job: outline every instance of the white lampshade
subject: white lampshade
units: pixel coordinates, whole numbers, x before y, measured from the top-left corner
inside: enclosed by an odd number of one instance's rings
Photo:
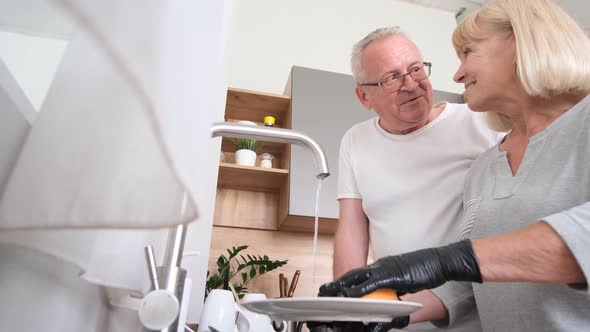
[[[223,11],[210,11],[210,22],[195,20],[196,12],[201,8],[192,1],[96,1],[56,0],[79,27],[68,47],[38,117],[21,153],[17,166],[7,184],[0,205],[0,229],[105,228],[155,228],[189,222],[198,218],[196,198],[202,194],[204,178],[213,176],[203,169],[203,156],[216,148],[209,137],[208,126],[214,122],[215,108],[222,110],[224,97],[220,62],[223,42],[220,25]],[[181,213],[182,199],[187,194],[186,209]],[[211,31],[217,25],[218,34]]]
[[[153,245],[159,259],[164,254],[168,227],[201,219],[204,214],[209,229],[212,218],[220,141],[210,139],[208,129],[212,123],[223,119],[225,96],[222,59],[225,39],[226,2],[216,0],[184,0],[162,1],[126,0],[53,0],[74,23],[75,29],[41,109],[16,161],[0,190],[0,242],[18,244],[78,265],[85,279],[103,285],[129,290],[144,290],[149,281],[143,251],[145,245]],[[200,276],[207,263],[205,258],[196,273]]]

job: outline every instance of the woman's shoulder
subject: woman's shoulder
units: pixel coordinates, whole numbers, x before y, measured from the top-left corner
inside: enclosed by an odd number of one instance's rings
[[[590,95],[588,95],[567,111],[564,113],[544,130],[548,135],[555,132],[561,132],[561,134],[556,136],[559,139],[571,141],[573,136],[579,139],[583,137],[590,137]]]
[[[575,111],[573,118],[575,118],[572,122],[575,124],[582,125],[587,132],[590,126],[590,94],[585,97],[577,104],[573,107],[572,111]]]
[[[480,182],[484,179],[488,179],[493,164],[499,156],[498,143],[490,148],[479,155],[476,159],[471,165],[466,175],[465,182],[465,189],[467,192],[468,188],[478,187]]]

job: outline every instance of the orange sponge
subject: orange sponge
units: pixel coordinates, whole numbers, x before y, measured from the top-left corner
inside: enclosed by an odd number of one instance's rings
[[[361,297],[364,299],[387,300],[399,300],[399,296],[398,298],[396,291],[392,289],[384,288],[380,289],[378,289],[374,291],[363,296]]]

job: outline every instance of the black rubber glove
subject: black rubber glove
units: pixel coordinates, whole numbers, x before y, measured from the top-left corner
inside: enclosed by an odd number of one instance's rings
[[[408,326],[409,322],[409,316],[405,316],[401,317],[398,317],[387,323],[371,323],[367,325],[361,322],[343,322],[321,323],[315,323],[309,322],[306,324],[311,332],[386,332],[393,328],[401,329]]]
[[[480,271],[470,240],[465,240],[441,247],[426,249],[395,256],[384,257],[365,267],[349,271],[340,278],[332,282],[324,284],[320,288],[319,296],[335,296],[341,294],[347,297],[359,297],[381,288],[390,288],[396,290],[399,295],[437,287],[451,280],[457,281],[482,282]]]

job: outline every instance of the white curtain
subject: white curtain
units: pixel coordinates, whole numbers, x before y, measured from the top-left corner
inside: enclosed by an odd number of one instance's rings
[[[77,27],[38,116],[4,187],[0,189],[0,242],[23,245],[77,265],[86,279],[99,284],[123,289],[144,290],[148,282],[143,246],[153,244],[161,260],[165,246],[167,227],[198,220],[202,222],[199,216],[212,216],[215,188],[219,142],[209,138],[208,127],[214,122],[222,120],[225,92],[222,66],[226,17],[228,1],[162,0],[53,0],[74,22]],[[207,257],[203,257],[201,271],[206,271]]]

